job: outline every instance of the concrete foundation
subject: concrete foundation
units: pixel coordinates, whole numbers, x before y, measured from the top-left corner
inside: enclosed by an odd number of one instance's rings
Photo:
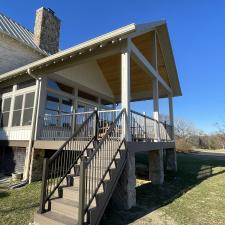
[[[158,149],[160,150],[154,150],[149,152],[149,179],[151,180],[152,184],[162,184],[164,181],[164,173],[163,156],[163,149]]]
[[[177,165],[176,150],[175,148],[171,148],[169,149],[165,149],[166,158],[165,159],[165,168],[167,171],[171,171],[176,172],[177,170]]]
[[[128,160],[120,178],[118,182],[114,192],[112,196],[112,201],[113,207],[115,207],[119,209],[129,209],[134,206],[136,205],[136,185],[135,166],[135,154],[129,152],[128,159]]]

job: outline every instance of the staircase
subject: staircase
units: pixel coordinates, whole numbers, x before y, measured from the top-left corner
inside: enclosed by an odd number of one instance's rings
[[[44,163],[41,198],[39,211],[34,216],[34,221],[41,225],[65,225],[86,224],[97,225],[99,223],[125,165],[127,157],[127,152],[126,145],[122,133],[122,126],[123,122],[126,118],[124,109],[122,110],[106,131],[104,135],[98,135],[99,125],[98,112],[93,112],[71,138],[67,140],[63,146],[48,160],[46,159]]]

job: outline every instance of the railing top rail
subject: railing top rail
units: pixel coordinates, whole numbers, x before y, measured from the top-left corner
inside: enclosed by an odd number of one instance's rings
[[[131,109],[131,113],[133,113],[143,117],[145,117],[153,121],[159,122],[153,118],[149,116],[145,115],[142,113],[132,110]]]
[[[111,125],[110,128],[109,128],[104,136],[96,147],[95,151],[93,153],[88,159],[86,163],[89,164],[91,161],[95,156],[98,152],[102,144],[106,140],[108,136],[112,131],[116,125],[117,121],[119,120],[121,116],[125,111],[125,109],[122,109],[121,111],[115,120]]]
[[[97,111],[93,111],[91,114],[84,122],[74,134],[62,145],[58,151],[53,154],[49,160],[49,162],[53,161],[60,153],[70,140],[79,134],[79,133],[83,128],[89,121],[92,116],[97,113]]]
[[[56,115],[48,114],[40,115],[40,117],[59,117],[64,116],[79,115],[83,115],[93,113],[93,111],[90,111],[86,112],[82,112],[68,113],[64,113]]]
[[[162,120],[157,121],[157,120],[149,116],[145,115],[142,113],[138,112],[134,110],[130,110],[132,111],[130,112],[140,116],[145,117],[153,121],[158,122],[164,125],[166,121],[160,121]],[[170,127],[174,126],[168,123],[165,124],[168,126],[172,126]]]
[[[114,109],[112,110],[98,110],[98,113],[113,112],[120,112],[122,110],[120,109]]]

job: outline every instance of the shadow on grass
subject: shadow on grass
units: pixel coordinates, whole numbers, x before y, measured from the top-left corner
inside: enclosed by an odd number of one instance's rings
[[[163,185],[154,185],[149,182],[139,186],[136,188],[137,194],[137,206],[129,210],[118,210],[111,204],[108,206],[105,214],[101,222],[101,225],[107,225],[111,224],[116,225],[122,225],[127,224],[133,222],[151,212],[172,202],[177,198],[181,196],[188,191],[210,177],[218,175],[225,172],[225,160],[221,160],[213,156],[209,156],[189,154],[179,153],[177,157],[178,159],[178,171],[176,174],[168,173],[165,174],[165,181]],[[136,158],[136,163],[142,164],[141,170],[142,170],[141,177],[141,179],[148,179],[148,163],[146,155],[138,155]],[[216,167],[224,167],[224,169],[220,169],[219,171],[215,170]]]
[[[1,191],[0,189],[0,199],[6,197],[10,196],[9,195],[9,193],[5,191]]]

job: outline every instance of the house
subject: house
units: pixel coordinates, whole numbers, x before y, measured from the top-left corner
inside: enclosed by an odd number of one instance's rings
[[[8,146],[12,145],[26,149],[26,156],[24,170],[24,179],[34,180],[42,178],[42,186],[39,212],[35,214],[34,220],[40,224],[98,224],[110,199],[120,207],[130,208],[136,204],[135,177],[135,152],[149,152],[149,178],[153,184],[162,184],[164,179],[164,169],[176,171],[176,156],[173,121],[173,97],[182,95],[166,23],[163,21],[143,24],[130,24],[85,42],[0,75],[0,85],[1,89],[9,90],[10,85],[13,85],[11,92],[6,91],[2,96],[2,120],[4,125],[1,129],[1,141]],[[141,101],[147,99],[153,99],[153,116],[147,115],[131,110],[131,101]],[[159,120],[159,98],[168,98],[169,124]]]
[[[59,19],[55,16],[53,10],[43,8],[37,9],[35,24],[34,33],[25,28],[11,19],[0,13],[0,74],[5,73],[52,54],[58,52],[59,46],[59,39],[60,23]],[[1,121],[0,140],[1,144],[0,159],[0,173],[10,174],[13,172],[24,172],[24,168],[26,153],[26,144],[17,143],[20,142],[19,134],[15,128],[15,124],[12,124],[11,117],[9,108],[11,107],[13,99],[12,97],[13,93],[13,88],[15,88],[15,83],[12,83],[6,87],[1,87],[0,91],[1,101]],[[21,90],[21,94],[28,84],[21,79],[16,81],[17,85],[17,90],[15,93],[19,93],[18,91]],[[48,21],[47,25],[43,22],[45,19]],[[36,82],[31,80],[31,84]],[[47,34],[49,38],[45,38]],[[55,39],[55,43],[51,42]],[[12,131],[10,127],[14,127]],[[30,120],[29,116],[27,119]],[[27,133],[28,137],[29,133]]]

